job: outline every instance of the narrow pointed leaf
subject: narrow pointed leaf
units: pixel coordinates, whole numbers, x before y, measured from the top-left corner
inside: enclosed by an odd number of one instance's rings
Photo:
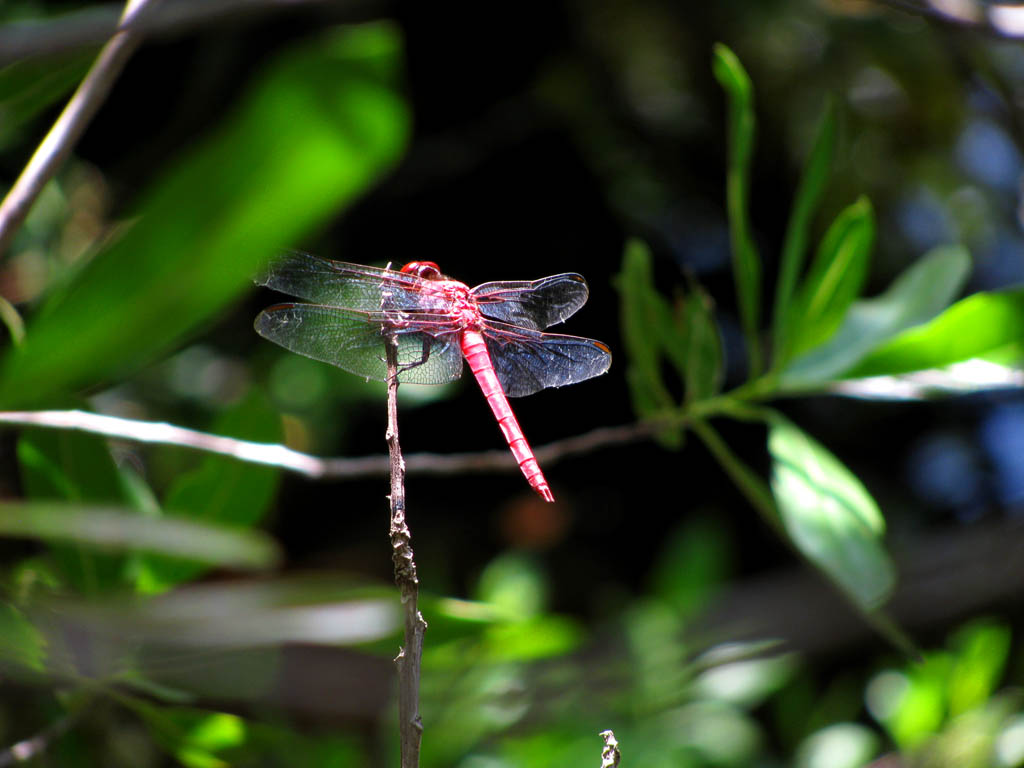
[[[773,317],[774,345],[776,357],[781,354],[785,346],[785,316],[803,266],[809,235],[810,225],[829,177],[834,149],[836,128],[835,106],[830,99],[825,108],[807,164],[799,184],[788,224],[782,250]]]
[[[779,418],[769,428],[769,451],[773,460],[772,489],[786,533],[798,549],[865,610],[870,611],[879,607],[889,596],[895,584],[895,569],[883,546],[884,520],[878,506],[862,483],[830,452],[791,423]]]
[[[163,507],[182,517],[241,528],[253,525],[265,515],[276,493],[280,472],[275,468],[242,462],[223,456],[207,455],[197,469],[179,476],[166,492]],[[222,414],[211,427],[211,433],[266,443],[276,443],[281,439],[279,420],[264,395],[254,391],[245,399]],[[197,563],[150,556],[139,563],[136,573],[136,588],[145,593],[160,592],[202,573],[203,567]]]
[[[686,385],[686,398],[691,401],[705,399],[713,396],[720,391],[723,372],[723,357],[721,341],[715,321],[710,297],[703,291],[698,288],[691,292],[687,299],[685,307],[688,327],[687,362],[685,379]]]
[[[782,356],[783,361],[821,344],[830,339],[839,327],[850,306],[859,294],[867,275],[870,253],[874,238],[874,219],[870,202],[864,196],[839,214],[822,240],[811,268],[793,300],[788,315],[784,337],[788,340]]]
[[[623,260],[623,267],[616,283],[621,296],[621,321],[623,340],[629,361],[627,375],[635,410],[641,418],[654,417],[674,407],[674,401],[662,377],[661,362],[661,342],[665,335],[665,324],[674,322],[671,309],[666,301],[653,287],[651,256],[647,245],[637,239],[627,242]],[[662,438],[678,446],[678,433],[662,433]]]
[[[872,351],[900,332],[930,320],[948,306],[962,288],[969,274],[971,261],[968,252],[960,246],[944,246],[932,250],[898,277],[883,294],[875,298],[857,301],[851,307],[839,329],[829,341],[793,361],[780,377],[781,387],[796,389],[823,383],[834,379],[852,368]]]
[[[751,378],[761,371],[761,356],[758,336],[762,266],[752,235],[748,215],[749,193],[749,177],[755,130],[755,118],[753,108],[753,89],[750,79],[736,55],[724,45],[716,43],[713,56],[713,73],[727,94],[729,106],[728,127],[729,154],[727,172],[727,205],[734,272],[742,325],[748,348]]]

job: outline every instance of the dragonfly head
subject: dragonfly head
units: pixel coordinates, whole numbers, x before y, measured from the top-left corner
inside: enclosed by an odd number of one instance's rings
[[[425,280],[439,280],[442,276],[439,268],[436,263],[428,261],[415,261],[407,264],[400,269],[401,273],[412,274]]]

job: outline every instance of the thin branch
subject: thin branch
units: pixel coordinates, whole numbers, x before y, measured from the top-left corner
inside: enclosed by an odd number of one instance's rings
[[[78,712],[73,712],[65,715],[52,723],[30,738],[18,742],[10,747],[0,751],[0,768],[5,768],[30,761],[44,753],[49,747],[71,728],[77,719]]]
[[[326,459],[299,452],[278,444],[259,443],[211,434],[166,423],[121,418],[77,410],[62,411],[26,411],[0,412],[0,424],[82,431],[138,443],[174,445],[229,456],[242,461],[273,466],[315,479],[338,479],[384,476],[390,471],[389,459],[383,456]],[[426,453],[413,454],[406,458],[406,472],[418,474],[450,475],[472,473],[499,473],[520,471],[508,450],[494,450],[475,453],[442,454]],[[659,427],[654,423],[637,423],[612,427],[605,427],[539,447],[535,452],[538,461],[548,465],[568,457],[588,453],[606,447],[636,442],[650,438]]]
[[[21,174],[0,205],[0,256],[7,249],[40,192],[65,161],[87,126],[107,96],[114,82],[143,38],[131,25],[146,17],[161,0],[128,0],[118,30],[100,52],[96,60],[61,114],[37,149]]]
[[[602,731],[599,735],[604,739],[604,747],[602,751],[602,759],[601,768],[617,768],[619,764],[621,756],[617,741],[612,730]]]
[[[418,707],[423,639],[427,625],[418,609],[418,578],[411,541],[411,533],[405,519],[405,464],[401,453],[399,441],[397,407],[398,371],[398,343],[396,334],[389,334],[386,345],[386,357],[388,374],[387,399],[388,426],[386,436],[389,452],[391,491],[389,498],[391,515],[390,534],[396,581],[405,611],[404,644],[395,660],[399,677],[399,724],[402,768],[418,768],[423,726]]]
[[[112,3],[92,7],[43,20],[19,21],[0,26],[0,66],[30,57],[52,55],[104,42],[117,30],[120,11],[118,4]],[[282,11],[289,11],[301,6],[323,5],[338,8],[338,0],[216,0],[169,0],[151,15],[132,23],[133,31],[152,37],[179,33],[218,22]],[[350,1],[343,6],[347,11],[360,8],[362,4]]]

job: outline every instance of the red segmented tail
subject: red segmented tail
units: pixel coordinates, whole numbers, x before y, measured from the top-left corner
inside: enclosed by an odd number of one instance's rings
[[[474,374],[520,468],[530,485],[548,502],[553,502],[554,498],[549,486],[519,425],[494,370],[484,339],[478,331],[464,330],[461,340],[462,352]]]

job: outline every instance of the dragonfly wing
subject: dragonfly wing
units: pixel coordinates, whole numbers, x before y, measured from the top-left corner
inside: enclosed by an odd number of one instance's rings
[[[513,397],[529,395],[546,388],[574,384],[605,373],[611,365],[611,353],[606,345],[596,340],[573,336],[543,333],[489,322],[484,331],[485,340],[495,372],[506,394]]]
[[[258,284],[286,294],[320,304],[370,312],[386,309],[443,309],[429,304],[439,300],[422,290],[424,281],[417,276],[392,270],[331,260],[298,251],[285,251],[272,258],[254,281]]]
[[[385,331],[391,327],[384,313],[367,313],[314,304],[280,304],[262,311],[256,318],[255,329],[262,336],[293,352],[334,365],[352,373],[372,380],[385,381],[387,376],[385,357]],[[399,382],[436,385],[453,381],[461,375],[462,359],[457,332],[427,332],[414,322],[393,331],[398,339]]]
[[[490,319],[533,330],[540,330],[565,320],[583,306],[589,295],[587,283],[581,275],[574,273],[566,273],[531,281],[514,281],[485,283],[473,289],[481,313]]]

